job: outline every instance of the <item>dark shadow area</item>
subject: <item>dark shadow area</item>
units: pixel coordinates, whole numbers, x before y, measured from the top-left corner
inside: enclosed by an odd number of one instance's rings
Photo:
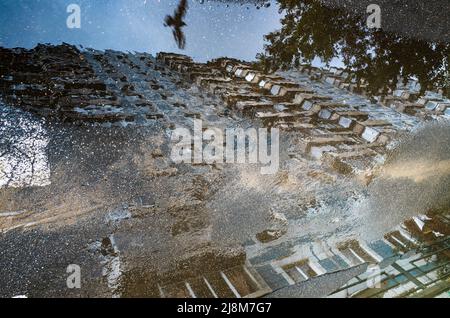
[[[363,79],[367,81],[369,95],[384,95],[395,88],[400,79],[406,83],[410,77],[418,78],[422,92],[443,87],[445,95],[450,96],[448,60],[450,55],[450,46],[446,32],[428,39],[425,33],[409,34],[403,29],[396,29],[391,22],[397,17],[405,22],[417,19],[417,26],[422,22],[425,28],[429,20],[421,21],[422,11],[401,14],[393,6],[381,7],[382,19],[381,29],[368,28],[366,8],[360,4],[353,6],[350,2],[345,4],[332,1],[335,5],[328,6],[319,1],[313,0],[294,1],[290,0],[279,0],[280,10],[284,15],[281,29],[265,36],[268,43],[265,47],[265,53],[258,55],[259,63],[264,70],[269,71],[284,69],[304,63],[311,63],[315,57],[328,64],[334,57],[341,58],[346,67],[358,80]],[[448,18],[430,17],[436,25],[436,31],[448,25]],[[447,2],[439,4],[434,1],[430,6],[440,10],[449,6]],[[400,7],[405,7],[404,1],[393,1]],[[386,29],[385,25],[392,26]]]

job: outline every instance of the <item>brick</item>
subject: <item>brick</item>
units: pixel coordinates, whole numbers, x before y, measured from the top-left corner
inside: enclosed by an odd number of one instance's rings
[[[332,102],[320,102],[319,105],[323,108],[330,108],[337,109],[341,108],[348,109],[349,105],[340,103]]]
[[[265,102],[247,101],[238,101],[235,106],[236,106],[237,109],[242,110],[246,110],[256,108],[264,108],[273,107],[273,103],[269,102]]]
[[[282,86],[278,94],[277,95],[287,98],[294,98],[297,94],[302,93],[309,94],[313,93],[313,90],[303,87],[288,87]]]
[[[291,112],[281,112],[277,113],[273,112],[260,112],[256,113],[256,117],[262,119],[280,119],[293,118],[301,116],[302,116],[307,112],[302,112],[295,111]]]
[[[404,102],[397,102],[392,105],[391,105],[395,110],[409,114],[415,114],[419,109],[424,108],[424,105],[418,103]]]
[[[262,96],[260,94],[254,93],[245,93],[247,94],[239,93],[225,93],[223,96],[224,100],[231,106],[236,104],[237,102],[242,101],[255,101],[259,100]]]
[[[380,134],[377,139],[377,142],[384,145],[388,143],[390,139],[388,135],[382,134]]]
[[[314,124],[299,122],[290,123],[288,122],[278,122],[276,126],[287,130],[297,130],[306,132],[314,128],[315,126]]]
[[[353,126],[353,133],[354,131],[357,135],[361,136],[363,133],[365,129],[365,126],[358,122],[355,122]]]
[[[205,77],[200,76],[196,78],[196,81],[197,85],[201,86],[206,84],[219,83],[231,83],[232,81],[231,79],[227,78],[206,77]]]
[[[365,158],[368,156],[373,156],[377,154],[376,152],[371,149],[367,148],[365,149],[358,149],[353,151],[349,151],[336,153],[329,153],[329,155],[334,157],[336,159],[340,159],[338,160],[345,159]]]
[[[328,100],[331,100],[331,98],[327,96],[325,96],[309,93],[299,93],[295,95],[294,102],[297,103],[302,104],[305,100],[309,100],[315,102],[324,102]]]
[[[336,145],[342,143],[350,143],[354,142],[347,138],[340,136],[335,136],[333,137],[316,137],[308,138],[306,141],[305,152],[309,153],[311,149],[311,147],[330,146]]]
[[[354,118],[358,120],[363,120],[363,121],[368,119],[368,114],[367,112],[355,111],[338,111],[337,113],[341,116]]]
[[[361,124],[367,127],[385,126],[391,126],[393,125],[389,122],[385,120],[367,120],[361,123]]]

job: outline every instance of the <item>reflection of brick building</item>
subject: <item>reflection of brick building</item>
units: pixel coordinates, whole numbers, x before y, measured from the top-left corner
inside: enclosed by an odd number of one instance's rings
[[[3,101],[59,123],[93,124],[97,127],[158,127],[163,131],[179,124],[189,124],[192,118],[200,118],[212,125],[225,125],[242,121],[261,127],[277,127],[289,137],[292,147],[288,155],[315,169],[304,170],[303,180],[332,188],[337,180],[344,182],[349,176],[370,184],[372,168],[378,164],[386,153],[386,147],[398,132],[409,132],[414,126],[431,118],[444,118],[449,112],[449,102],[437,93],[428,92],[426,96],[419,97],[414,83],[400,87],[389,96],[379,100],[381,104],[371,104],[364,99],[364,82],[357,82],[348,74],[338,69],[321,70],[304,64],[298,71],[268,75],[257,70],[250,63],[224,58],[201,64],[183,55],[160,53],[156,59],[144,53],[130,54],[112,51],[79,50],[70,45],[54,46],[41,45],[32,50],[0,49],[0,88]],[[448,220],[445,216],[415,217],[377,241],[368,242],[353,238],[330,241],[320,241],[293,235],[299,230],[290,226],[299,216],[270,215],[279,228],[264,229],[240,246],[234,245],[229,249],[214,245],[210,236],[211,224],[209,206],[213,197],[217,171],[209,167],[197,167],[181,172],[168,161],[161,147],[132,158],[140,169],[137,179],[151,180],[153,187],[143,190],[146,185],[137,182],[129,192],[128,202],[109,223],[118,219],[127,226],[115,228],[113,235],[98,237],[90,246],[101,252],[109,287],[125,296],[141,295],[171,297],[256,297],[319,278],[367,263],[381,263],[385,273],[382,282],[388,296],[397,296],[415,288],[424,289],[434,282],[436,293],[446,288],[448,281]],[[167,265],[162,274],[154,270],[151,258],[158,258],[163,252],[142,247],[152,246],[155,239],[149,224],[166,216],[170,217],[170,222],[154,225],[163,233],[162,240],[173,239],[176,253],[181,254],[175,265]],[[364,275],[360,275],[334,295],[374,296],[375,291],[360,291]],[[271,187],[281,191],[298,166],[277,176]],[[113,143],[115,138],[101,136],[83,152],[92,152],[103,142]],[[147,193],[161,191],[161,198],[171,203],[159,208]],[[122,271],[120,279],[114,281],[115,268],[121,261],[129,267]],[[190,182],[176,184],[176,179],[184,177]],[[329,288],[325,295],[337,290],[341,285]],[[313,209],[318,204],[313,197],[310,204]],[[410,257],[408,253],[417,249],[417,256]],[[207,178],[198,176],[206,170]],[[178,198],[170,192],[183,193]],[[113,179],[115,172],[107,176]]]
[[[430,220],[434,226],[438,226],[442,232],[436,232],[432,236],[419,230],[420,225],[412,230],[419,236],[407,237],[411,244],[421,244],[415,248],[411,246],[407,254],[394,262],[385,265],[375,276],[364,274],[358,276],[349,281],[346,285],[333,293],[330,297],[447,297],[450,289],[449,268],[449,238],[448,240],[449,221],[448,217],[437,216]],[[400,250],[405,250],[404,244],[399,240],[395,239]],[[369,285],[376,278],[379,286]],[[394,233],[391,233],[387,238],[394,238]],[[429,236],[423,241],[415,241],[423,239],[425,235]],[[416,254],[410,255],[412,251],[416,251]]]

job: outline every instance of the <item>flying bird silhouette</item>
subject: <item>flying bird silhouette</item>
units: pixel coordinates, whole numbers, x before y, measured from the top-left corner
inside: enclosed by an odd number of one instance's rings
[[[174,38],[177,44],[180,49],[184,49],[185,47],[186,41],[184,33],[182,29],[186,24],[183,20],[186,14],[188,8],[188,4],[187,0],[181,0],[177,8],[174,12],[173,16],[168,15],[165,17],[165,21],[164,26],[168,26],[172,28]]]

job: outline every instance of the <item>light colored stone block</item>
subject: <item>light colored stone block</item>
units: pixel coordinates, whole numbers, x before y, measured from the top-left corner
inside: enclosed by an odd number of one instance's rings
[[[380,132],[375,129],[371,127],[366,127],[362,135],[362,138],[371,143],[376,141],[378,137],[380,134]]]

